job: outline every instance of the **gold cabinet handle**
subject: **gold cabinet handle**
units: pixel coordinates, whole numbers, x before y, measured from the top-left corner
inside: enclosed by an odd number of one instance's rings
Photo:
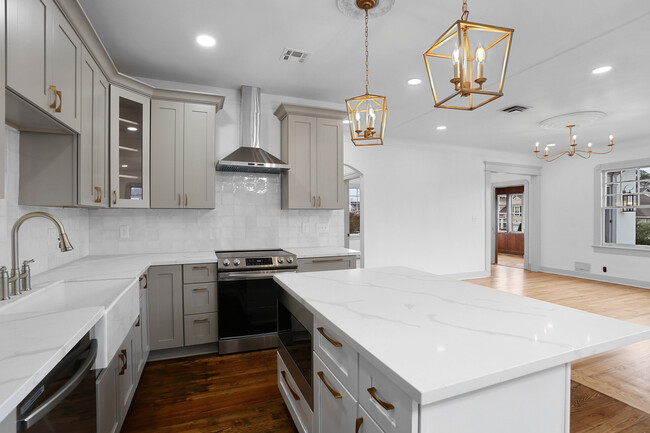
[[[57,95],[57,91],[56,86],[50,85],[48,89],[52,91],[54,98],[53,103],[49,105],[49,108],[51,108],[55,109],[57,105],[56,103]]]
[[[207,318],[203,318],[205,319],[194,319],[194,323],[202,323],[207,322],[210,320]]]
[[[321,196],[319,196],[318,199],[318,207],[321,207]]]
[[[317,373],[323,383],[327,388],[336,400],[342,398],[342,395],[331,387],[325,380],[323,371],[322,371],[317,372]]]
[[[185,207],[189,206],[188,205],[188,193],[185,193]]]
[[[117,202],[117,194],[115,189],[113,192],[113,204],[116,204]]]
[[[317,329],[326,340],[330,342],[333,346],[338,347],[342,347],[342,344],[339,342],[333,339],[327,335],[326,334],[323,327],[318,327]]]
[[[135,327],[140,327],[140,323],[141,317],[142,316],[138,315],[137,321],[135,325]]]
[[[179,192],[178,197],[178,207],[181,207],[181,195]]]
[[[202,291],[206,291],[209,289],[206,287],[200,287],[202,288],[197,288],[191,289],[195,292]]]
[[[364,421],[363,417],[360,417],[356,419],[356,427],[355,432],[358,433],[359,433],[361,426],[362,425]]]
[[[94,188],[96,193],[96,197],[94,201],[96,203],[101,203],[101,188],[96,186]]]
[[[127,353],[126,349],[122,349],[120,354],[118,355],[119,357],[122,362],[122,366],[121,370],[118,374],[122,376],[128,367],[128,360]]]
[[[368,388],[368,391],[373,398],[375,400],[386,410],[392,410],[395,408],[394,405],[384,401],[377,397],[376,392],[376,388],[374,387],[370,387],[372,388]]]
[[[99,201],[101,204],[103,196],[102,195],[102,187],[98,187],[99,189]]]
[[[313,207],[316,207],[316,196],[313,196]]]
[[[206,265],[196,265],[191,267],[193,268],[191,269],[206,269],[209,267]]]
[[[296,401],[300,400],[300,398],[298,394],[292,389],[288,381],[286,376],[286,372],[283,370],[282,369],[281,374],[287,386],[293,397]]]
[[[58,90],[56,90],[56,93],[59,98],[59,105],[56,107],[55,112],[60,113],[62,109],[62,91]]]
[[[143,287],[145,289],[149,288],[148,287],[148,277],[146,273],[144,275],[143,273],[144,280],[145,278],[145,283]]]
[[[318,263],[335,262],[339,262],[345,260],[342,258],[333,258],[331,259],[314,259],[313,258],[312,263]]]

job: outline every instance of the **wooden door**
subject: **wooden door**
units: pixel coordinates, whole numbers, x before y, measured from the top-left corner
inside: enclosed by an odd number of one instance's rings
[[[76,132],[80,131],[80,91],[79,87],[82,50],[81,41],[59,9],[54,7],[51,12],[50,26],[47,43],[47,54],[46,77],[48,85],[56,86],[57,97],[55,108],[50,111],[56,118]]]
[[[324,209],[342,209],[344,205],[343,164],[343,147],[342,130],[343,126],[339,120],[333,119],[318,119],[317,133],[316,160],[315,167],[317,183],[317,207]]]
[[[182,288],[182,273],[180,264],[172,266],[157,266],[149,268],[148,279],[148,290],[149,324],[150,346],[151,350],[165,349],[183,346],[183,311]]]
[[[151,208],[183,208],[183,128],[184,104],[180,102],[153,100],[151,104]]]
[[[183,205],[186,208],[210,209],[215,207],[215,123],[216,111],[215,106],[196,104],[185,104],[184,111],[183,156],[183,186],[184,190]]]
[[[50,17],[55,6],[52,0],[7,0],[6,7],[6,55],[7,67],[6,71],[7,87],[43,109],[48,110],[50,102],[48,96],[54,97],[53,93],[48,93],[48,85],[46,77],[47,42]]]
[[[283,194],[287,194],[284,208],[291,209],[311,209],[316,207],[317,201],[317,188],[316,173],[313,169],[316,157],[317,121],[314,117],[291,115],[286,118],[288,131],[287,153],[282,155],[284,161],[292,167],[281,175],[287,177],[286,182],[287,189],[283,188]]]

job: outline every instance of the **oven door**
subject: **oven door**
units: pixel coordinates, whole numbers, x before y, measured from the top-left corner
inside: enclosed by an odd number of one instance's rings
[[[312,341],[313,315],[282,289],[279,296],[277,309],[278,315],[278,351],[284,363],[303,396],[313,411],[312,374],[312,360],[313,346]]]

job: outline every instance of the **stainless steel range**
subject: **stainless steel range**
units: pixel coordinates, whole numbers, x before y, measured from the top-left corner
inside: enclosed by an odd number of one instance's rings
[[[273,275],[280,272],[295,272],[297,267],[296,256],[283,250],[217,251],[218,317],[219,353],[224,354],[233,353],[277,347],[277,300],[280,289],[273,279]]]

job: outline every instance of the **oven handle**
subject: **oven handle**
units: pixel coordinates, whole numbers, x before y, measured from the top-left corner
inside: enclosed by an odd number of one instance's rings
[[[17,421],[17,432],[23,432],[31,427],[45,416],[60,403],[81,383],[95,361],[97,353],[97,340],[92,338],[88,349],[88,354],[84,362],[74,374],[66,383],[44,402],[39,406],[29,412],[27,416]]]
[[[297,269],[286,269],[282,270],[277,270],[262,272],[234,272],[218,273],[217,280],[220,281],[230,281],[245,280],[268,279],[272,279],[274,274],[281,273],[291,272],[295,273]]]

